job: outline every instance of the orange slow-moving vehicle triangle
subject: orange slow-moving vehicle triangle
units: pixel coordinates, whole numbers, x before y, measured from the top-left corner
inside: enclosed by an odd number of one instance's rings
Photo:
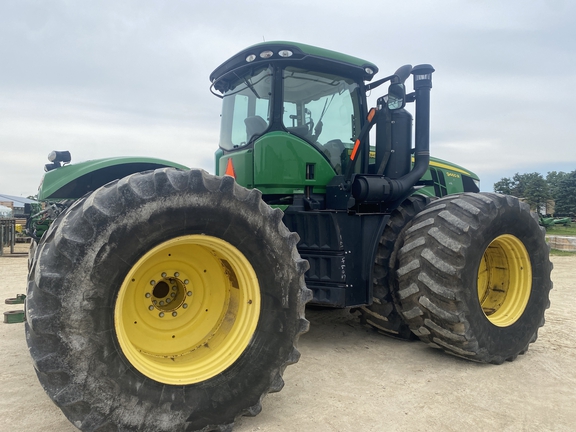
[[[230,176],[234,178],[235,179],[236,177],[233,165],[232,160],[230,157],[227,162],[227,165],[225,173],[226,176]]]

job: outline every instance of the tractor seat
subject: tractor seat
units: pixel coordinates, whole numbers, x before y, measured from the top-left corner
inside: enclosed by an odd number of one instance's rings
[[[248,117],[244,120],[246,127],[246,131],[248,139],[248,142],[254,138],[258,136],[262,135],[267,128],[269,124],[260,116],[252,116]]]

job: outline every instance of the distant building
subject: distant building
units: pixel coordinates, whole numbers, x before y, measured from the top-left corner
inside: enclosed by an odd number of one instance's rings
[[[30,204],[37,202],[31,199],[3,194],[0,194],[0,206],[5,207],[11,210],[11,215],[6,217],[24,218],[30,216]]]

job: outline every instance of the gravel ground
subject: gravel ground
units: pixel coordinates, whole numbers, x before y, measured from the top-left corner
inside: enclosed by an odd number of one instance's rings
[[[573,278],[576,257],[552,257],[555,268],[552,275],[554,286],[551,296],[552,305],[546,316],[547,320],[538,340],[525,355],[513,362],[497,366],[471,363],[445,354],[418,342],[405,342],[387,338],[359,325],[356,318],[345,311],[308,311],[312,329],[300,339],[301,360],[298,364],[288,367],[284,375],[286,386],[280,393],[271,394],[264,400],[262,413],[254,418],[242,418],[234,431],[377,431],[385,430],[394,431],[576,431],[576,321],[572,313],[576,308],[576,284]],[[0,432],[18,430],[22,431],[65,432],[77,431],[45,394],[36,378],[26,345],[23,324],[4,324],[0,328],[2,342],[0,384]],[[27,261],[25,254],[0,257],[0,293],[3,298],[11,298],[25,292]],[[2,304],[3,311],[22,309],[21,305]]]

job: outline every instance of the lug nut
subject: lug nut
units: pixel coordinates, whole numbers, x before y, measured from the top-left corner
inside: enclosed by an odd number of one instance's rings
[[[166,304],[170,303],[171,301],[171,299],[169,298],[166,299]]]
[[[176,286],[172,286],[172,290],[175,291],[177,290],[177,287]]]
[[[154,310],[154,306],[151,305],[147,308],[151,311]]]
[[[189,284],[189,280],[187,279],[185,279],[184,282],[185,285]]]
[[[175,272],[174,275],[175,277],[179,277],[179,272]]]
[[[164,316],[164,312],[160,312],[159,315],[160,318],[163,318]]]
[[[171,293],[171,297],[176,297],[176,293]]]
[[[182,306],[185,310],[188,306],[185,302]]]
[[[165,304],[164,301],[160,301],[160,306],[163,306]]]
[[[167,275],[164,271],[161,275],[164,279]]]
[[[187,296],[191,296],[192,294],[191,290],[190,292],[189,290],[187,293]]]
[[[173,311],[172,314],[173,317],[176,317],[177,316],[177,312],[175,311]]]
[[[150,283],[150,285],[154,286],[156,283],[154,280],[151,280]]]
[[[146,293],[145,296],[146,298],[150,298],[151,296],[151,294],[150,293]]]

